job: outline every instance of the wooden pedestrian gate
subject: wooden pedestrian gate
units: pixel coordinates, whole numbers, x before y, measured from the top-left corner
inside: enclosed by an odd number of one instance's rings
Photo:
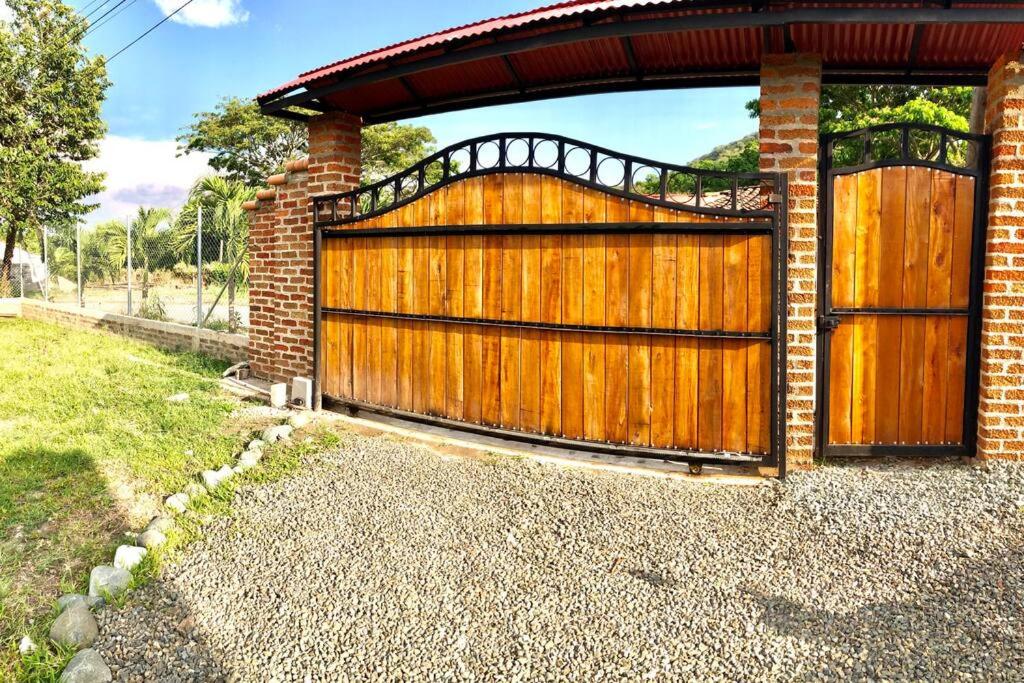
[[[819,453],[838,455],[905,454],[934,455],[973,453],[977,413],[981,280],[983,270],[988,138],[930,126],[893,124],[822,137],[822,238],[819,262]]]
[[[398,175],[348,193],[314,198],[316,391],[328,401],[408,419],[571,448],[691,462],[744,462],[784,468],[785,441],[780,413],[784,389],[785,319],[780,315],[786,257],[784,210],[785,184],[778,174],[723,174],[657,163],[556,136],[524,133],[482,137],[446,148]]]

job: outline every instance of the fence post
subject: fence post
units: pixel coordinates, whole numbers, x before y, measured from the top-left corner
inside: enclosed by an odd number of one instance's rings
[[[196,308],[196,327],[201,329],[203,324],[202,309],[202,291],[203,285],[202,262],[202,206],[200,202],[197,206],[196,256],[197,273]]]
[[[130,217],[126,221],[127,266],[127,315],[132,316],[132,253],[131,230],[131,220]]]
[[[48,255],[48,239],[46,227],[43,225],[43,259],[44,271],[43,294],[44,301],[49,302],[49,276],[50,278]]]
[[[76,258],[77,280],[77,291],[78,305],[80,308],[84,307],[82,280],[81,242],[81,224],[76,222]]]

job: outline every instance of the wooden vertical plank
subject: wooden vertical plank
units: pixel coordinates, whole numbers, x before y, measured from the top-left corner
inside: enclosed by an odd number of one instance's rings
[[[464,326],[464,415],[468,422],[481,423],[482,414],[483,342],[481,326]],[[470,318],[483,318],[483,238],[479,235],[466,235],[465,239],[464,268],[464,316]],[[483,223],[483,180],[479,177],[465,180],[465,221],[467,225]]]
[[[945,410],[944,442],[952,444],[963,444],[963,416],[965,400],[967,329],[968,317],[958,316],[948,319],[947,368],[947,396]]]
[[[931,201],[926,298],[927,307],[945,308],[950,305],[954,222],[955,182],[954,176],[948,172],[933,170],[931,174]],[[924,390],[925,395],[922,432],[922,440],[926,443],[942,444],[945,440],[947,399],[948,395],[947,369],[949,334],[949,318],[942,316],[929,316],[925,322],[925,357]]]
[[[337,317],[324,313],[321,318],[321,326],[320,363],[319,367],[321,392],[336,397],[338,388],[337,384],[338,376],[337,360],[339,352],[338,347],[338,334]],[[326,307],[336,307],[338,298],[338,240],[323,240],[320,257],[321,287],[321,306]]]
[[[520,414],[520,425],[523,430],[537,432],[541,431],[540,417],[541,395],[541,364],[540,360],[541,334],[538,330],[524,329],[522,335],[520,382],[521,405]],[[521,303],[523,320],[534,322],[541,320],[541,238],[535,234],[522,237],[522,292]],[[541,222],[541,179],[537,174],[525,174],[523,180],[523,223],[534,224]]]
[[[481,330],[482,340],[482,398],[481,419],[485,424],[500,425],[500,345],[501,329],[493,326],[483,326]],[[502,236],[498,235],[483,235],[483,317],[492,320],[501,319]],[[499,175],[484,176],[484,223],[491,225],[501,225],[503,212],[503,178]]]
[[[583,334],[578,332],[562,332],[562,433],[569,438],[583,438]],[[583,323],[583,236],[576,234],[567,234],[562,236],[562,322],[566,324],[579,325]],[[577,223],[583,221],[583,190],[578,184],[562,181],[562,222],[567,223]]]
[[[350,316],[339,316],[339,351],[338,370],[339,374],[338,387],[339,397],[352,397],[352,325]],[[349,239],[339,240],[339,294],[338,303],[340,308],[352,308],[352,241]]]
[[[397,380],[397,404],[402,410],[414,410],[413,390],[413,352],[414,344],[412,323],[407,320],[400,320],[396,326],[397,344],[397,359],[396,364]],[[397,297],[396,308],[400,313],[414,313],[414,254],[416,238],[410,236],[398,237],[397,272]],[[398,220],[401,225],[414,225],[415,215],[412,205],[406,205],[398,209]]]
[[[721,450],[723,442],[723,356],[722,339],[700,339],[698,347],[698,445],[701,450],[714,451]],[[699,325],[701,330],[721,330],[723,325],[724,251],[723,237],[719,235],[701,235],[699,239],[700,294],[699,307]]]
[[[464,365],[463,350],[465,328],[461,324],[446,325],[446,367],[445,412],[449,417],[459,420],[464,419]],[[460,235],[448,235],[446,239],[446,315],[458,318],[464,316],[463,300],[464,296],[464,237]],[[465,221],[465,185],[461,181],[448,186],[447,194],[447,220],[450,225],[463,225]]]
[[[906,219],[904,243],[904,265],[902,306],[906,308],[918,308],[926,306],[927,296],[927,267],[929,244],[931,190],[930,173],[929,169],[909,167],[907,172]],[[899,424],[899,443],[914,445],[921,442],[924,398],[925,322],[923,318],[915,316],[904,316],[901,323],[900,407]]]
[[[746,450],[755,453],[765,453],[769,451],[771,384],[771,345],[766,342],[751,342],[745,347],[747,388],[746,397]],[[770,312],[771,290],[771,241],[769,236],[750,236],[747,242],[747,300],[748,332],[769,332],[771,325]]]
[[[723,397],[722,418],[723,425],[722,448],[728,451],[745,451],[747,438],[747,343],[742,340],[722,340]],[[748,331],[748,237],[739,235],[728,235],[723,238],[724,261],[723,266],[723,329],[730,331]]]
[[[854,296],[854,306],[860,308],[877,307],[878,292],[880,204],[881,168],[856,174],[858,185]],[[853,443],[875,443],[875,426],[877,346],[877,315],[857,315],[852,317],[853,333],[853,346],[851,437]]]
[[[606,334],[605,339],[605,361],[606,367],[605,390],[605,432],[607,440],[625,444],[629,439],[628,418],[628,386],[629,368],[628,337],[621,334]],[[606,292],[605,318],[607,326],[620,327],[628,326],[629,279],[629,236],[624,234],[607,235],[605,252],[606,264],[605,288]],[[609,196],[606,201],[606,220],[610,223],[627,221],[629,217],[627,201],[621,198]]]
[[[381,377],[382,389],[380,399],[382,404],[393,407],[398,405],[398,325],[396,320],[381,320]],[[381,299],[382,311],[393,312],[397,310],[398,290],[398,252],[399,238],[382,238]]]
[[[882,168],[879,264],[878,275],[878,306],[889,308],[900,308],[902,297],[904,261],[904,240],[906,217],[907,171],[905,167]],[[876,423],[875,439],[878,443],[895,444],[899,439],[899,415],[901,340],[901,322],[898,316],[884,315],[877,318],[877,346],[875,419]]]
[[[828,444],[853,444],[851,437],[851,424],[853,405],[851,400],[853,339],[854,327],[848,316],[831,334],[830,344],[829,407]]]
[[[429,336],[429,381],[428,408],[432,415],[446,415],[446,397],[445,392],[447,381],[446,360],[447,362],[446,325],[440,322],[432,322],[428,324]],[[446,240],[445,236],[431,236],[429,240],[428,311],[431,315],[445,315],[447,307]],[[431,194],[431,203],[430,226],[442,226],[448,224],[447,211],[447,193],[442,191]]]
[[[858,189],[857,174],[835,176],[833,181],[834,195],[834,204],[832,234],[832,271],[831,275],[832,295],[832,308],[848,308],[854,305],[855,262],[857,227],[857,209]]]
[[[430,330],[427,323],[420,321],[413,321],[412,329],[413,337],[413,399],[415,412],[426,413],[430,411]],[[426,315],[430,313],[430,246],[429,237],[417,236],[414,242],[413,260],[414,276],[414,313]],[[415,209],[415,226],[425,226],[429,224],[430,214],[429,197],[414,203]]]
[[[583,437],[589,440],[604,441],[606,424],[605,407],[605,334],[589,333],[584,336],[583,353]],[[583,241],[583,324],[601,326],[605,325],[606,289],[606,239],[604,235],[585,235]],[[607,199],[603,192],[587,189],[584,194],[583,220],[588,223],[605,223],[607,214]]]
[[[974,204],[975,204],[974,179],[966,176],[956,176],[954,222],[952,244],[950,306],[956,308],[966,308],[969,303],[969,296]]]
[[[366,333],[365,318],[354,315],[351,319],[352,339],[352,396],[358,400],[367,400],[366,384],[367,380],[366,359]],[[366,290],[366,238],[352,238],[352,309],[357,310],[366,310],[365,294]]]
[[[674,446],[675,339],[669,336],[651,336],[651,446],[667,448]],[[652,327],[671,330],[676,327],[676,307],[677,247],[675,234],[654,234],[652,244]],[[676,211],[659,207],[654,209],[653,218],[659,222],[676,222]]]
[[[543,332],[541,339],[541,427],[545,434],[561,434],[561,338],[559,332]],[[541,317],[544,322],[560,323],[562,306],[561,265],[562,236],[558,235],[543,235],[541,239]],[[541,182],[541,221],[546,224],[556,224],[561,222],[562,186],[559,180],[543,175]]]
[[[628,404],[629,438],[631,444],[650,445],[651,437],[651,339],[649,335],[635,334],[629,336],[629,397]],[[628,315],[630,327],[650,327],[653,278],[653,235],[633,234],[629,236],[629,292]],[[630,222],[649,221],[653,220],[653,208],[643,202],[629,201],[629,218]]]
[[[503,428],[520,429],[520,328],[500,328],[500,402],[500,423]],[[501,273],[501,320],[519,322],[522,318],[522,235],[505,235],[503,239]],[[503,195],[503,221],[505,225],[522,223],[523,209],[523,176],[519,174],[506,174],[504,178]]]
[[[698,340],[693,337],[676,337],[675,342],[674,445],[680,448],[698,448],[698,397],[699,355]],[[676,318],[679,329],[696,330],[700,328],[700,240],[697,235],[681,234],[677,238]]]

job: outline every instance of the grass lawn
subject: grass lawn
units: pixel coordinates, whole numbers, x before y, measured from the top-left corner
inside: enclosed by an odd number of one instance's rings
[[[0,601],[0,680],[13,676],[18,638],[47,616],[61,591],[85,589],[87,572],[94,564],[109,563],[126,530],[140,528],[158,509],[164,495],[180,488],[199,470],[227,462],[257,423],[241,424],[229,418],[241,401],[223,393],[216,382],[225,365],[198,355],[166,352],[119,337],[23,320],[0,320]],[[190,394],[186,402],[168,402],[166,397],[182,392]]]

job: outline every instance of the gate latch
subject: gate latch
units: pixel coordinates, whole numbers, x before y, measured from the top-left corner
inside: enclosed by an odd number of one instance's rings
[[[818,319],[818,326],[821,331],[831,331],[837,328],[841,321],[839,315],[821,315]]]

